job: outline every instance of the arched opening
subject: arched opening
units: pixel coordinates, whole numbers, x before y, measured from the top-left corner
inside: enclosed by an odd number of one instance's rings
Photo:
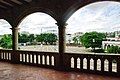
[[[69,53],[109,53],[108,50],[102,48],[102,42],[110,44],[113,43],[119,44],[120,42],[119,40],[120,38],[118,35],[120,35],[120,13],[120,4],[119,2],[109,1],[100,1],[102,2],[98,2],[90,4],[78,10],[69,18],[67,22],[68,24],[66,28],[66,52]],[[111,39],[112,41],[105,41],[108,39]],[[120,45],[115,45],[119,47],[120,47]],[[117,41],[113,41],[114,38],[114,40],[116,40]],[[116,52],[111,52],[114,53]]]
[[[96,53],[101,55],[99,56],[105,59],[104,65],[102,59],[97,59],[97,61],[93,58],[95,57],[90,57],[94,59],[91,59],[90,62],[87,62],[87,60],[84,55],[83,64],[83,69],[91,68],[89,69],[92,70],[96,70],[101,71],[104,69],[105,71],[109,71],[109,66],[111,66],[111,64],[109,64],[110,61],[106,59],[106,57],[102,57],[102,55],[104,56],[104,54],[114,54],[119,53],[120,49],[120,40],[119,42],[120,36],[119,38],[120,32],[120,4],[119,2],[109,1],[101,1],[103,2],[98,2],[90,4],[78,10],[68,19],[66,29],[66,51],[64,52],[68,53],[89,54],[94,54]],[[116,45],[111,47],[111,44],[116,44]],[[118,52],[115,51],[117,50]],[[97,57],[100,55],[96,56]],[[88,64],[88,68],[87,66]]]
[[[91,57],[90,62],[90,69],[93,70],[94,70],[94,61]]]
[[[72,56],[71,61],[71,68],[74,68],[74,58]]]
[[[112,72],[117,72],[117,61],[116,60],[112,60]]]
[[[0,19],[0,49],[12,49],[12,30],[9,28],[12,28],[10,24],[5,20],[4,19]]]
[[[87,58],[84,58],[83,61],[83,69],[87,69]]]
[[[100,71],[101,71],[101,60],[99,58],[97,61],[97,70]]]
[[[106,59],[104,62],[104,71],[109,71],[109,61]]]
[[[80,68],[80,58],[77,58],[77,68],[81,69]]]
[[[23,20],[18,27],[20,28],[19,34],[19,38],[18,43],[19,41],[19,47],[17,47],[21,50],[37,51],[52,52],[58,52],[58,28],[56,24],[55,24],[56,22],[52,17],[44,13],[38,12],[34,13],[33,13],[29,15],[24,19]]]

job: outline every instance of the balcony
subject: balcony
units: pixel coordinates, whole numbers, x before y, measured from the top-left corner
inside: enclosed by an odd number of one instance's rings
[[[120,80],[119,75],[120,77],[120,55],[118,54],[84,54],[84,51],[83,54],[71,53],[65,53],[65,31],[67,24],[66,22],[74,12],[80,8],[88,4],[93,3],[99,1],[103,1],[101,0],[87,0],[83,2],[84,1],[76,0],[27,0],[1,0],[0,3],[0,19],[4,19],[10,23],[12,32],[12,41],[13,43],[12,50],[0,50],[0,80],[82,80],[110,80]],[[18,33],[19,27],[18,27],[21,21],[28,15],[35,12],[42,12],[47,14],[54,18],[56,21],[56,25],[58,26],[59,40],[59,49],[58,53],[54,52],[49,52],[29,51],[22,51],[18,50]],[[117,76],[117,78],[116,78],[112,76]],[[119,3],[119,0],[115,0],[118,1]],[[109,76],[109,77],[106,76],[110,75]],[[91,74],[88,73],[93,73]]]

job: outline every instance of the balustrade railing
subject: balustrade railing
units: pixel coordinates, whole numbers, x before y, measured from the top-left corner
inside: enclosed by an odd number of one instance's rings
[[[31,65],[34,65],[43,67],[56,68],[58,63],[56,59],[58,59],[59,58],[58,53],[50,52],[44,52],[30,51],[19,51],[5,50],[0,50],[0,60],[3,61],[8,61],[14,63],[19,63]]]
[[[104,74],[102,73],[106,74],[115,75],[120,75],[120,55],[116,54],[79,54],[71,53],[67,53],[65,54],[64,55],[64,65],[66,70],[76,71],[83,72],[88,72],[93,73]]]
[[[0,61],[11,61],[11,53],[13,53],[13,51],[11,50],[0,50]]]
[[[57,60],[55,59],[58,59],[58,53],[44,52],[28,51],[18,51],[18,52],[20,55],[20,60],[19,58],[20,62],[21,63],[34,65],[39,66],[43,67],[41,66],[46,67],[55,67],[57,64]]]
[[[71,71],[84,72],[88,72],[92,73],[113,75],[120,76],[120,55],[118,54],[84,54],[68,53],[64,53],[63,56],[63,63],[62,68],[64,68],[64,70]],[[45,52],[29,51],[21,51],[5,50],[0,50],[0,61],[5,61],[13,63],[20,63],[29,65],[33,65],[37,66],[50,68],[57,69],[61,67],[60,64],[60,59],[61,59],[59,54],[54,52]]]

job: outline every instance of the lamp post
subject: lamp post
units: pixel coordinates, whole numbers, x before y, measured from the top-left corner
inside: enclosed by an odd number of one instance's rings
[[[95,39],[93,39],[93,44],[95,41]]]
[[[92,39],[93,45],[93,51],[95,51],[95,45],[94,47],[95,42],[95,39]]]

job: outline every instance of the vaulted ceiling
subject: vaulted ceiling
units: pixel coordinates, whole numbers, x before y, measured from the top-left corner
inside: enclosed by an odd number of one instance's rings
[[[33,0],[0,0],[0,10],[8,10],[12,8],[19,7],[24,4],[27,4]]]
[[[31,14],[31,13],[39,11],[44,12],[50,15],[55,19],[59,19],[62,17],[60,16],[64,14],[64,10],[65,12],[67,8],[68,10],[68,7],[75,3],[78,3],[76,2],[80,0],[0,0],[0,18],[8,19],[6,20],[10,22],[12,21],[12,23],[15,19],[16,23],[17,23],[23,18],[27,15]]]

